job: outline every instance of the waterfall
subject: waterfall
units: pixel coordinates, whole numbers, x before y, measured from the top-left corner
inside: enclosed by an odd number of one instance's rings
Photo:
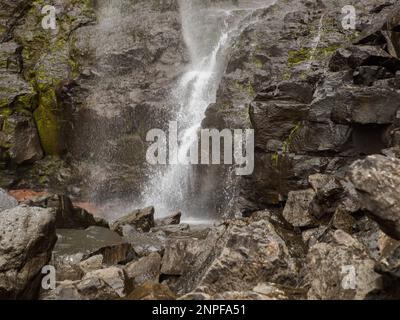
[[[175,116],[179,129],[178,159],[183,160],[192,148],[197,148],[198,132],[208,106],[216,101],[217,92],[225,66],[225,59],[234,40],[249,23],[252,13],[257,9],[271,6],[276,1],[222,1],[211,4],[201,0],[179,0],[183,35],[190,58],[190,63],[187,70],[179,80],[173,93],[171,99],[176,105],[176,112]],[[207,216],[211,213],[199,212],[200,208],[194,208],[192,201],[194,197],[198,197],[195,191],[191,195],[191,190],[195,189],[195,178],[192,165],[176,164],[161,169],[155,173],[144,192],[144,205],[154,205],[158,214],[162,216],[181,210],[186,218],[198,218]]]

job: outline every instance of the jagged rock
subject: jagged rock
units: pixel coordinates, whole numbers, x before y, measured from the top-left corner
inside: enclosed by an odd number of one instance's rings
[[[361,206],[369,211],[372,218],[376,220],[384,232],[397,239],[400,239],[400,195],[397,188],[400,184],[400,160],[377,155],[368,157],[364,160],[356,161],[351,167],[349,171],[349,177],[358,192],[361,202]]]
[[[274,227],[266,218],[251,219],[229,221],[224,225],[211,232],[207,238],[203,241],[201,253],[199,254],[195,264],[179,280],[181,293],[197,292],[197,288],[202,292],[212,296],[219,293],[234,291],[246,291],[251,290],[259,283],[260,279],[289,287],[295,284],[298,273],[296,259],[288,252],[300,252],[288,242],[287,244],[277,231],[289,237],[290,232]]]
[[[324,300],[337,299],[366,299],[370,293],[381,288],[380,277],[374,270],[375,265],[375,261],[369,257],[364,246],[348,234],[340,230],[338,230],[331,234],[332,240],[328,243],[319,243],[310,248],[307,258],[308,263],[306,267],[311,286],[308,295],[308,299],[320,299]]]
[[[162,255],[164,251],[166,238],[164,234],[156,233],[143,233],[128,225],[124,225],[122,229],[123,237],[126,241],[130,243],[134,251],[138,256],[143,257],[148,255],[154,252],[156,252]]]
[[[184,233],[190,230],[190,226],[187,224],[176,224],[174,225],[168,225],[157,227],[151,229],[152,232],[162,232],[166,234],[168,236],[172,234]]]
[[[122,230],[123,226],[128,225],[133,227],[143,232],[147,232],[155,226],[154,219],[154,207],[147,207],[149,208],[140,209],[136,210],[129,214],[117,220],[111,225],[111,229],[116,232],[122,235]]]
[[[129,300],[176,300],[176,296],[169,288],[166,284],[162,284],[153,282],[152,281],[148,281],[137,288],[124,299]]]
[[[57,213],[57,221],[56,221],[58,229],[86,229],[91,226],[96,226],[101,227],[108,228],[109,226],[108,222],[101,218],[95,216],[82,208],[74,207],[73,203],[69,197],[64,195],[55,195],[46,193],[41,196],[37,197],[28,201],[29,205],[33,205],[46,208],[54,208]]]
[[[373,85],[375,81],[382,79],[393,78],[393,74],[388,72],[385,68],[377,66],[361,66],[356,69],[353,74],[354,82],[354,84],[358,85],[371,86]]]
[[[0,212],[0,232],[1,236],[0,247],[0,299],[33,299],[37,297],[40,285],[42,267],[48,264],[50,260],[53,247],[57,239],[55,229],[55,214],[53,210],[23,206],[19,206],[14,208]]]
[[[116,299],[120,298],[125,297],[126,293],[126,279],[124,273],[122,269],[117,267],[109,267],[109,268],[97,270],[87,273],[82,279],[76,286],[79,292],[83,297],[88,298],[92,300],[105,300]]]
[[[127,279],[128,278],[130,288],[135,288],[143,284],[148,281],[159,282],[160,271],[161,265],[161,256],[157,253],[151,253],[150,255],[142,258],[137,261],[132,262],[125,266],[124,268]]]
[[[309,248],[320,242],[320,239],[328,232],[329,228],[326,226],[321,226],[317,228],[308,229],[302,233],[302,238],[304,242],[307,246]]]
[[[36,126],[32,118],[25,115],[14,114],[6,119],[6,125],[3,124],[3,131],[5,130],[6,137],[4,143],[0,137],[0,147],[5,147],[9,144],[8,153],[9,159],[13,162],[19,165],[24,164],[28,164],[39,160],[43,157],[43,153]],[[0,127],[0,134],[2,131]]]
[[[172,225],[176,225],[180,224],[181,216],[182,216],[181,212],[179,212],[173,215],[169,216],[168,216],[164,218],[158,219],[155,220],[155,225],[156,227]]]
[[[284,218],[291,224],[295,227],[307,227],[315,225],[316,222],[313,213],[312,205],[316,194],[311,188],[307,190],[297,191],[293,191],[289,193],[288,199],[285,207],[283,213]]]
[[[42,292],[41,299],[44,300],[114,300],[123,298],[126,294],[126,279],[123,270],[117,267],[110,267],[105,269],[95,270],[88,273],[80,281],[74,281],[68,280],[57,283],[56,289]]]
[[[383,66],[395,72],[400,69],[400,61],[389,54],[378,46],[351,46],[349,47],[340,49],[335,52],[330,61],[329,66],[330,70],[335,72],[343,70],[348,68],[355,69],[360,66]]]
[[[85,273],[86,273],[97,270],[102,268],[103,264],[104,257],[101,254],[99,255],[92,256],[87,259],[80,262],[79,264],[79,268]]]
[[[198,256],[204,249],[204,241],[205,240],[201,241],[197,238],[185,237],[180,238],[169,238],[166,243],[165,247],[165,251],[162,262],[161,273],[165,275],[170,275],[179,276],[187,273],[196,261]]]
[[[13,197],[9,195],[8,194],[6,191],[0,188],[0,212],[5,210],[14,208],[14,207],[18,206],[18,201]]]
[[[356,222],[355,218],[348,212],[339,208],[338,208],[334,214],[332,220],[332,226],[338,229],[342,230],[347,233],[352,234],[354,230],[354,226]]]

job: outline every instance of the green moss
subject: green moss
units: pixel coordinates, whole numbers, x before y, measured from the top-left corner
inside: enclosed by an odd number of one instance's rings
[[[303,48],[299,50],[293,50],[289,51],[288,56],[288,67],[291,68],[295,66],[304,62],[315,60],[320,60],[325,59],[332,55],[337,49],[342,46],[338,44],[333,44],[328,46],[320,48]]]
[[[236,86],[242,91],[247,93],[250,96],[255,96],[256,94],[255,90],[250,81],[249,79],[247,83],[244,83],[236,82]]]
[[[279,167],[279,164],[280,158],[285,158],[290,151],[290,148],[295,138],[301,129],[302,127],[301,123],[297,123],[295,127],[293,128],[289,134],[288,138],[283,142],[282,151],[280,152],[277,151],[272,155],[271,160],[273,166],[277,168]]]
[[[41,91],[39,95],[38,108],[34,112],[34,117],[43,149],[47,155],[56,155],[60,154],[61,150],[61,139],[60,141],[61,133],[60,118],[59,114],[57,98],[54,89],[49,87],[47,90]]]

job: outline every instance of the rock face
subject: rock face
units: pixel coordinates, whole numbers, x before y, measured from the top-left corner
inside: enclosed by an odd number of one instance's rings
[[[396,239],[400,240],[400,195],[398,191],[398,187],[400,182],[400,160],[388,158],[383,156],[371,156],[356,162],[351,167],[349,177],[358,192],[361,199],[362,207],[370,212],[371,217],[377,221],[385,232]]]
[[[32,299],[37,297],[41,283],[41,271],[43,266],[47,265],[50,260],[53,247],[57,239],[55,229],[55,213],[50,209],[35,208],[23,206],[19,206],[11,209],[0,212],[0,232],[1,236],[0,249],[0,295],[1,299]]]

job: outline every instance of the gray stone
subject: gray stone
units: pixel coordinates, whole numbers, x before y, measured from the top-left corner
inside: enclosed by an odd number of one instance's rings
[[[283,214],[284,218],[291,224],[295,227],[302,227],[313,226],[316,222],[313,216],[312,205],[314,199],[316,195],[313,189],[307,189],[309,190],[295,191],[289,192],[289,196],[284,209]]]
[[[319,243],[313,246],[310,250],[307,257],[308,262],[306,266],[311,287],[308,292],[308,299],[329,300],[333,299],[342,300],[359,300],[366,299],[370,293],[381,288],[380,275],[374,271],[375,261],[371,259],[363,245],[346,233],[340,230],[332,233],[332,241],[329,243]]]
[[[155,221],[155,226],[160,227],[158,226],[162,226],[175,225],[180,224],[181,216],[182,216],[181,212],[179,212],[177,213],[163,218],[157,219]]]
[[[349,177],[359,194],[361,206],[369,211],[372,218],[375,219],[385,232],[396,239],[400,239],[400,193],[397,191],[400,184],[400,159],[388,158],[383,156],[377,155],[368,157],[364,160],[356,161],[351,167],[349,171]]]
[[[32,299],[36,298],[39,292],[42,267],[48,264],[50,260],[53,247],[57,239],[55,229],[55,214],[53,210],[49,209],[35,208],[24,206],[18,206],[18,207],[0,212],[0,232],[1,236],[0,243],[0,298],[5,299]]]
[[[123,226],[127,225],[135,228],[141,231],[146,232],[150,231],[151,228],[155,226],[154,219],[154,207],[147,207],[149,208],[140,209],[136,210],[129,214],[117,220],[111,225],[111,229],[116,232],[122,235],[122,230]]]
[[[14,208],[14,207],[18,206],[18,201],[14,198],[12,196],[8,195],[6,191],[0,188],[0,212],[5,210]]]
[[[128,264],[124,267],[125,272],[129,282],[129,286],[135,288],[143,284],[148,281],[159,282],[160,271],[161,265],[161,256],[157,253],[151,253],[150,255],[142,258],[137,261],[132,262]]]

